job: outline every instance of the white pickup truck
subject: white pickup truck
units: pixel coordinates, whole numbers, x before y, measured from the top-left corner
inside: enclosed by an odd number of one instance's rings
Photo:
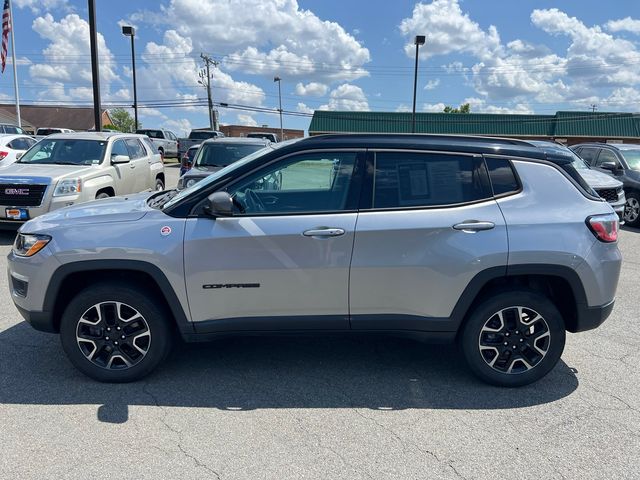
[[[174,133],[168,130],[162,129],[137,129],[136,134],[146,135],[149,137],[152,143],[163,157],[170,157],[174,158],[178,157],[178,140]]]
[[[182,138],[178,139],[178,151],[180,158],[189,150],[189,148],[195,145],[200,144],[204,141],[213,138],[221,138],[225,136],[223,132],[215,130],[203,129],[205,130],[192,130],[187,138]]]

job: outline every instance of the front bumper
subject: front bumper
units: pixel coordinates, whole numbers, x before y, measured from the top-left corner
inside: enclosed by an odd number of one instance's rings
[[[30,206],[26,207],[22,206],[6,205],[0,205],[0,228],[18,228],[27,221],[16,220],[8,219],[6,215],[6,210],[9,208],[14,208],[25,209],[28,211],[29,219],[32,219],[49,212],[62,208],[73,205],[82,201],[81,195],[70,195],[55,197],[51,197],[46,195],[43,200],[42,204],[38,206]]]
[[[49,312],[30,311],[21,307],[16,304],[16,308],[24,319],[28,323],[36,330],[49,333],[59,333],[59,327],[54,323],[53,315]]]

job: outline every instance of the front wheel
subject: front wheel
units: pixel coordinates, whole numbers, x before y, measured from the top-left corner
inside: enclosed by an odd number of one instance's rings
[[[562,354],[565,342],[565,326],[561,314],[553,303],[546,297],[536,292],[518,290],[499,293],[488,298],[475,308],[465,325],[460,338],[463,353],[470,368],[476,376],[488,383],[506,387],[515,387],[530,384],[542,378],[554,368]]]
[[[165,190],[165,186],[163,181],[161,178],[157,178],[155,184],[155,191],[163,191]]]
[[[171,334],[170,321],[164,308],[160,307],[149,292],[132,284],[108,281],[90,286],[80,292],[71,300],[61,319],[60,334],[62,346],[69,359],[76,368],[89,377],[102,382],[128,382],[141,379],[157,367],[168,354],[171,344]]]
[[[624,212],[624,217],[625,223],[629,226],[636,227],[640,226],[640,195],[634,192],[626,194],[626,204]]]

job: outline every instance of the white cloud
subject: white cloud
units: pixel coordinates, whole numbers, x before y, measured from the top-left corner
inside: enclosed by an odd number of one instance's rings
[[[277,75],[298,80],[311,79],[318,81],[341,81],[350,80],[367,75],[364,65],[370,61],[370,52],[338,23],[322,20],[311,11],[300,8],[296,0],[172,0],[158,16],[146,11],[132,17],[132,21],[144,21],[170,25],[184,37],[191,39],[196,49],[207,52],[235,52],[223,58],[225,69],[264,75]]]
[[[612,20],[607,22],[606,27],[609,31],[615,32],[626,31],[637,34],[640,34],[640,19],[632,19],[631,17],[627,17],[619,20]]]
[[[433,90],[438,87],[439,83],[440,85],[440,80],[438,79],[434,79],[436,80],[432,80],[428,81],[424,87],[424,90]]]
[[[432,104],[426,103],[422,105],[422,111],[434,113],[442,113],[444,109],[446,106],[444,103],[440,102],[438,103]],[[412,111],[409,109],[405,110],[408,111]]]
[[[252,115],[246,114],[238,114],[237,117],[238,124],[241,125],[255,127],[259,125]]]
[[[87,22],[75,14],[69,14],[58,22],[48,13],[43,16],[36,18],[32,25],[33,30],[49,43],[42,52],[45,60],[41,63],[34,63],[29,68],[31,78],[35,83],[44,86],[37,96],[42,99],[71,100],[75,98],[86,99],[86,89],[75,85],[91,85],[91,68],[88,59],[90,54],[89,35],[89,26]],[[107,46],[103,36],[98,34],[98,48],[100,56],[100,69],[101,91],[103,99],[112,99],[111,85],[119,80],[113,55]]]
[[[330,100],[328,104],[320,106],[317,110],[353,111],[368,111],[370,110],[367,99],[362,89],[356,85],[348,84],[342,84],[332,91],[330,95]]]
[[[198,73],[203,65],[193,57],[193,46],[190,38],[184,37],[174,30],[169,30],[164,33],[163,43],[148,42],[142,55],[143,65],[138,72],[138,80],[141,88],[147,98],[153,100],[174,98],[188,101],[200,98],[206,98],[206,91],[198,82]],[[223,72],[220,68],[212,68],[211,73],[212,94],[215,102],[235,103],[256,106],[262,105],[265,95],[262,89],[248,82],[236,81],[227,73]],[[207,115],[206,107],[187,107],[193,110],[203,112]]]
[[[302,113],[313,114],[314,112],[314,110],[306,105],[305,103],[301,102],[299,102],[296,109],[297,111]]]
[[[402,112],[404,113],[413,111],[411,107],[404,104],[401,104],[396,107],[395,112]]]
[[[458,54],[470,55],[475,63],[468,68],[458,61],[443,67],[448,73],[460,74],[464,81],[473,88],[485,103],[477,106],[485,111],[531,111],[530,102],[583,104],[586,99],[606,98],[607,90],[640,85],[640,49],[633,42],[605,33],[599,25],[587,26],[581,21],[555,8],[534,10],[531,15],[532,24],[552,36],[568,36],[570,42],[566,52],[555,53],[546,46],[532,44],[522,39],[516,39],[504,43],[494,25],[484,29],[460,8],[460,0],[435,0],[430,3],[417,3],[411,16],[400,23],[400,30],[407,40],[405,47],[407,56],[414,57],[413,35],[427,33],[427,47],[421,50],[422,59],[437,55]],[[610,30],[633,30],[637,26],[634,19],[624,19],[606,24]],[[491,106],[496,100],[509,103],[509,107]]]
[[[303,96],[323,96],[327,94],[328,90],[328,86],[325,84],[317,82],[311,82],[306,85],[302,83],[298,83],[296,86],[296,95]]]
[[[522,103],[515,104],[512,106],[498,106],[487,104],[486,100],[479,98],[471,97],[463,100],[461,104],[469,104],[472,113],[488,113],[511,114],[534,114],[533,110],[526,104]]]

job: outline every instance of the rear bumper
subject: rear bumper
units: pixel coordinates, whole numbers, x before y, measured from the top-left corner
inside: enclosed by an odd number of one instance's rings
[[[574,329],[568,330],[575,333],[594,329],[600,326],[610,315],[614,307],[615,301],[612,301],[604,305],[594,307],[582,306],[578,306],[577,319]]]

